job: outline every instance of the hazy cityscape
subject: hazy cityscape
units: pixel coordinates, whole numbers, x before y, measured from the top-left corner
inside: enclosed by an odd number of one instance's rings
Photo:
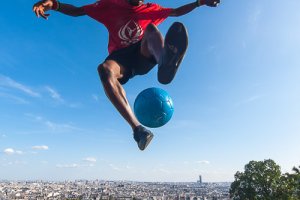
[[[225,200],[229,199],[229,191],[230,183],[202,183],[202,179],[200,175],[198,182],[145,182],[123,181],[108,181],[96,180],[90,181],[86,180],[66,181],[62,182],[48,181],[6,181],[4,180],[0,182],[0,200],[11,200],[15,199],[34,200],[74,200],[78,199],[87,200],[102,200],[116,199],[128,200],[132,199],[141,200],[207,200]]]

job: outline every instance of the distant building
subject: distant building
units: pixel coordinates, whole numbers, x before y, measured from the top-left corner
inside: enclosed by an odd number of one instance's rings
[[[199,181],[198,179],[197,183],[202,184],[202,177],[203,176],[199,175]]]

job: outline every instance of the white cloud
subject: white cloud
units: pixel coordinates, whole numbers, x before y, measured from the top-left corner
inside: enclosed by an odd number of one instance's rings
[[[2,164],[2,166],[19,165],[25,165],[29,163],[25,161],[21,161],[17,160],[16,161],[12,161],[5,163]]]
[[[45,126],[52,131],[59,132],[65,132],[76,131],[80,130],[80,129],[70,124],[66,123],[56,123],[43,118],[43,117],[31,114],[24,114],[28,117]]]
[[[40,97],[43,95],[35,91],[28,86],[22,84],[14,80],[9,77],[0,74],[0,88],[1,92],[0,93],[0,97],[2,97],[13,100],[14,101],[21,104],[28,104],[29,102],[24,99],[19,97],[14,94],[10,94],[9,92],[12,91],[16,91],[24,93],[32,97]],[[42,89],[43,92],[47,92],[50,97],[57,103],[73,108],[77,108],[81,106],[81,103],[74,103],[66,102],[59,93],[59,92],[54,89],[53,87],[47,86],[43,86]]]
[[[75,168],[79,167],[79,165],[74,163],[75,164],[57,164],[56,167],[59,168]]]
[[[55,102],[57,104],[65,106],[72,108],[79,108],[83,105],[81,103],[77,102],[69,102],[64,99],[59,92],[52,87],[48,86],[45,86],[44,88],[46,91]]]
[[[40,97],[40,94],[36,92],[35,92],[30,88],[29,87],[15,81],[9,77],[5,76],[0,74],[0,85],[3,86],[10,88],[15,89],[27,94],[28,95],[29,95],[33,97]]]
[[[47,127],[53,131],[62,132],[67,132],[76,130],[80,130],[79,129],[67,123],[57,123],[46,120],[45,119],[44,123]]]
[[[9,94],[0,92],[0,97],[4,97],[5,98],[10,99],[19,104],[29,104],[29,102],[22,98],[18,97],[14,95]]]
[[[2,151],[7,155],[11,155],[15,154],[22,155],[23,153],[23,152],[19,150],[15,150],[12,148],[7,148]]]
[[[40,145],[42,146],[32,146],[32,149],[39,150],[48,150],[49,148],[49,147],[45,145]]]
[[[3,151],[3,152],[8,155],[11,155],[15,153],[14,149],[10,148],[8,148]]]
[[[127,164],[125,168],[128,170],[133,169],[133,167],[128,164]]]
[[[19,155],[22,155],[24,153],[22,151],[18,150],[16,150],[15,153]]]
[[[89,162],[95,163],[97,160],[96,158],[92,157],[86,157],[88,158],[84,158],[83,160]]]
[[[122,169],[118,167],[113,164],[109,164],[109,165],[113,170],[118,171],[122,171]]]
[[[157,173],[161,173],[161,172],[165,174],[171,174],[172,172],[171,171],[164,168],[154,168],[152,171],[152,172]]]
[[[210,164],[210,162],[206,160],[201,160],[199,161],[195,161],[199,164]]]
[[[61,103],[65,102],[64,101],[64,99],[62,99],[61,95],[54,89],[48,86],[45,87],[45,88],[49,93],[51,97],[52,98],[57,101]]]
[[[78,164],[74,163],[72,164],[57,164],[56,167],[59,168],[72,168],[87,167],[94,167],[94,164]]]

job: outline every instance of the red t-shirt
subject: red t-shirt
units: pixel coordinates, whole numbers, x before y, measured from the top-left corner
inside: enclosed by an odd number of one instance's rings
[[[99,0],[93,4],[87,5],[83,7],[87,15],[105,25],[108,30],[109,34],[109,41],[108,48],[109,54],[116,50],[126,47],[139,41],[143,38],[144,31],[150,23],[157,25],[163,22],[170,14],[172,10],[171,8],[164,8],[157,4],[150,3],[144,4],[140,6],[132,6],[125,0]]]

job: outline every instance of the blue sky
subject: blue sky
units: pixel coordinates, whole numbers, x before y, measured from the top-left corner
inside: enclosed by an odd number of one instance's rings
[[[34,0],[3,1],[0,10],[0,159],[0,179],[18,180],[31,179],[59,180],[90,179],[153,181],[196,181],[200,173],[205,181],[232,181],[235,173],[251,160],[273,159],[281,166],[283,172],[289,171],[300,162],[300,78],[300,27],[299,0],[281,1],[262,0],[242,1],[225,1],[217,8],[202,7],[183,17],[168,19],[158,27],[165,34],[172,22],[179,21],[184,23],[188,29],[190,42],[188,52],[174,81],[168,86],[158,85],[155,69],[145,76],[135,78],[125,85],[129,101],[132,105],[139,92],[148,87],[160,87],[168,91],[174,100],[175,111],[172,120],[163,127],[152,130],[156,136],[145,152],[139,151],[132,137],[131,129],[115,110],[104,94],[96,70],[97,66],[107,55],[107,33],[104,27],[88,17],[73,18],[52,12],[49,20],[37,19],[31,11]],[[158,0],[154,1],[166,7],[176,7],[191,1],[166,1]],[[69,0],[64,2],[80,6],[94,2],[86,0],[80,1]]]

